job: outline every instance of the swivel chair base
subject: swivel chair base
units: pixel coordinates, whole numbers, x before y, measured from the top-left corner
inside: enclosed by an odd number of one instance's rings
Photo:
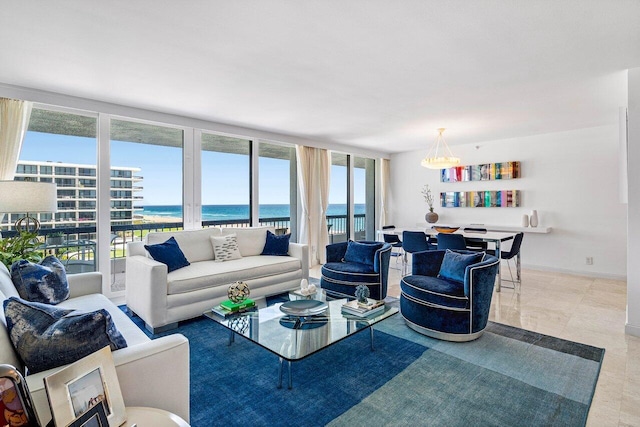
[[[483,333],[484,329],[474,333],[468,334],[459,334],[447,333],[427,328],[416,324],[410,321],[403,316],[405,322],[408,327],[423,335],[441,340],[455,342],[465,342],[472,341],[480,337]]]

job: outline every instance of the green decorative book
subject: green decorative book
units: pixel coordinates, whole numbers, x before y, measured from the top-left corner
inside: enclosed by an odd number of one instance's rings
[[[230,300],[221,301],[220,305],[222,308],[232,312],[234,312],[245,309],[250,308],[255,306],[255,301],[251,299],[246,299],[238,303],[235,303]]]

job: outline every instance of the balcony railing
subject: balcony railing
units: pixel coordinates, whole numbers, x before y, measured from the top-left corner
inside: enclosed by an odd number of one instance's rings
[[[41,250],[46,254],[52,253],[66,257],[63,262],[69,260],[71,265],[81,264],[83,269],[75,272],[94,271],[97,267],[95,255],[97,247],[97,232],[95,226],[71,227],[62,226],[54,228],[40,228],[38,238],[42,243]],[[149,223],[118,225],[111,225],[110,248],[110,257],[114,263],[111,269],[120,272],[124,271],[124,258],[126,254],[126,246],[129,241],[142,241],[149,232],[162,232],[183,230],[183,222],[159,222]],[[332,215],[327,218],[330,243],[345,241],[349,238],[346,233],[348,220],[346,215]],[[285,234],[290,232],[290,217],[273,217],[259,219],[259,225],[275,227],[277,234]],[[249,219],[203,221],[203,227],[235,227],[242,228],[250,226]],[[359,214],[354,216],[354,233],[356,240],[363,239],[366,221],[364,214]],[[16,236],[16,231],[2,231],[3,237]],[[64,235],[55,239],[51,238],[54,233]]]

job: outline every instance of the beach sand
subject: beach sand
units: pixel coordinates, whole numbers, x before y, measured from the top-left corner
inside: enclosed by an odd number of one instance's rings
[[[144,215],[142,219],[143,223],[180,223],[183,221],[182,218],[176,217],[163,216],[153,215]]]

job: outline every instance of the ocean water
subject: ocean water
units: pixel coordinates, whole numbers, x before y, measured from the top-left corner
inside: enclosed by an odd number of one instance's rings
[[[202,219],[205,221],[219,221],[241,219],[245,219],[249,218],[249,205],[203,205],[202,210]],[[143,210],[136,213],[145,216],[175,217],[182,218],[182,206],[178,205],[158,205],[154,206],[145,206]],[[287,218],[290,216],[289,205],[273,204],[265,204],[259,206],[259,214],[260,218]],[[346,204],[330,204],[327,211],[327,215],[346,215]],[[354,204],[355,214],[365,214],[365,208],[364,204]]]

